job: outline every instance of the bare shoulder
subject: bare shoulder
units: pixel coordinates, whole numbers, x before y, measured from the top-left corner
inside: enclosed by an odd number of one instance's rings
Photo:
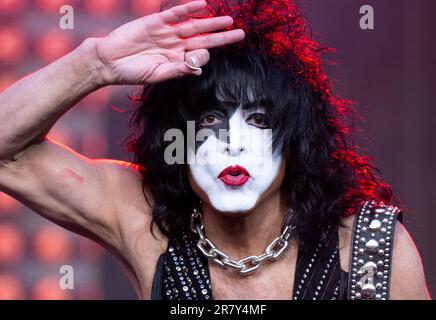
[[[402,223],[397,222],[395,230],[392,267],[392,272],[390,298],[393,299],[407,299],[422,300],[430,298],[426,285],[424,272],[421,258],[419,253],[412,238]]]
[[[393,248],[392,267],[390,295],[390,299],[396,300],[405,299],[429,299],[429,294],[426,285],[424,272],[421,258],[412,238],[402,223],[398,221],[396,224],[395,231]],[[341,219],[342,225],[339,229],[340,250],[341,260],[341,266],[344,271],[349,271],[349,263],[351,246],[354,223],[356,215],[344,217]]]

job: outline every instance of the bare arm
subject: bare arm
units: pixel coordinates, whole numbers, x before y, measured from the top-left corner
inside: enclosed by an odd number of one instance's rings
[[[194,56],[198,58],[196,67],[206,64],[210,58],[207,49],[241,40],[244,36],[242,30],[235,30],[209,34],[207,32],[229,27],[233,21],[228,17],[186,20],[188,15],[205,7],[205,1],[193,1],[186,4],[130,22],[116,29],[104,38],[89,38],[72,52],[42,69],[22,79],[0,94],[0,190],[11,195],[43,216],[69,229],[95,238],[112,247],[119,247],[121,240],[115,200],[125,192],[121,186],[127,183],[139,189],[140,179],[137,168],[130,164],[113,160],[89,159],[66,147],[47,138],[46,134],[59,118],[90,92],[107,85],[157,83],[180,76],[202,74],[187,67],[184,63]],[[144,213],[147,208],[140,208]]]
[[[390,298],[394,300],[428,300],[430,297],[426,284],[424,271],[420,255],[411,237],[403,225],[399,221],[395,228],[394,246],[393,250],[392,273]]]

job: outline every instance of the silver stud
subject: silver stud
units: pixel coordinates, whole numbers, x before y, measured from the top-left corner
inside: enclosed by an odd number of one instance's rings
[[[365,248],[368,253],[376,253],[379,248],[379,244],[376,240],[372,239],[366,243]]]
[[[367,298],[365,299],[370,299],[374,298],[375,294],[376,294],[376,290],[375,286],[369,283],[366,283],[362,288],[362,297]]]
[[[379,220],[375,219],[373,220],[372,220],[369,226],[369,228],[370,230],[375,231],[379,230],[381,226],[381,222]]]

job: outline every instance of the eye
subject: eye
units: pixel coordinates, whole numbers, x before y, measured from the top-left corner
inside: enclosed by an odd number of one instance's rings
[[[265,114],[259,113],[253,113],[247,118],[246,122],[251,125],[264,129],[265,128],[269,128],[270,126],[270,122],[269,124],[268,118]]]
[[[213,126],[218,124],[222,122],[221,120],[217,118],[217,116],[209,114],[205,116],[200,119],[200,126],[207,127]]]

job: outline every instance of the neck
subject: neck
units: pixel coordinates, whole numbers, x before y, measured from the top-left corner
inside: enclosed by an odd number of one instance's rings
[[[273,240],[281,234],[281,227],[283,220],[288,213],[281,201],[279,191],[271,195],[258,206],[250,211],[239,214],[235,213],[226,213],[217,211],[209,205],[202,203],[203,221],[206,237],[212,241],[218,248],[233,259],[238,260],[253,255],[258,255],[264,252]]]

